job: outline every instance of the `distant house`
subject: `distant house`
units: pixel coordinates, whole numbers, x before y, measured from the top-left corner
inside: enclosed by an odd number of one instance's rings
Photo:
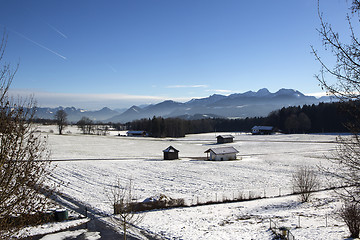
[[[273,133],[274,132],[274,128],[271,126],[254,126],[251,130],[253,135],[268,135]]]
[[[217,142],[218,144],[229,143],[233,142],[233,138],[235,138],[231,135],[220,135],[215,138],[217,138]]]
[[[172,160],[180,158],[178,156],[179,151],[173,147],[171,146],[169,146],[169,147],[164,150],[163,149],[164,156],[164,160]]]
[[[207,153],[207,158],[208,160],[219,161],[235,160],[237,158],[236,155],[239,152],[233,147],[223,147],[219,148],[211,148],[204,152]]]
[[[142,137],[147,136],[147,135],[146,131],[127,131],[127,136],[132,137],[137,137],[135,136]]]

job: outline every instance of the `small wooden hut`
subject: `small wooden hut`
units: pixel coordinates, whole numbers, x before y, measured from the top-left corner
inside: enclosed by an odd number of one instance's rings
[[[173,146],[169,146],[169,147],[164,150],[163,149],[164,156],[164,160],[172,160],[180,158],[178,156],[179,150],[175,149]]]
[[[217,144],[229,143],[233,142],[233,138],[235,138],[231,135],[220,135],[216,137],[217,139]]]

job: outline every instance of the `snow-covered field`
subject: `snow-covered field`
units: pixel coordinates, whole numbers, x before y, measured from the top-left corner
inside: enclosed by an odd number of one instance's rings
[[[41,131],[48,136],[48,143],[52,153],[52,158],[57,166],[54,172],[54,180],[62,184],[61,191],[83,203],[104,213],[112,214],[112,209],[106,193],[118,177],[126,185],[131,178],[136,196],[139,200],[159,194],[164,194],[173,198],[184,198],[187,204],[235,197],[239,195],[272,196],[283,195],[291,192],[291,175],[301,166],[309,166],[315,169],[319,164],[328,165],[324,155],[330,155],[336,147],[335,134],[287,135],[254,136],[246,134],[233,133],[234,143],[224,144],[236,148],[239,152],[238,156],[241,160],[224,162],[206,161],[198,159],[206,156],[206,149],[221,146],[216,144],[216,133],[189,135],[184,138],[174,139],[163,139],[128,137],[118,137],[116,131],[107,136],[79,135],[76,128],[68,128],[72,133],[60,136],[49,132],[55,126],[40,126]],[[269,228],[269,218],[281,226],[290,227],[296,239],[343,239],[349,234],[345,226],[334,213],[341,206],[341,202],[329,192],[316,193],[312,203],[299,204],[295,196],[286,196],[239,203],[223,204],[147,212],[139,227],[169,239],[271,239]],[[179,150],[180,160],[164,161],[162,151],[170,145]],[[325,188],[327,182],[324,176],[320,176]]]

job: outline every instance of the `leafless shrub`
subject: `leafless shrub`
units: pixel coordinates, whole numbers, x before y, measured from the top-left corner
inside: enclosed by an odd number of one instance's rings
[[[315,172],[308,167],[301,167],[293,174],[292,178],[292,182],[293,192],[295,193],[299,193],[299,200],[302,202],[307,202],[309,201],[311,196],[316,189],[317,189],[319,185],[319,181]]]
[[[335,190],[337,194],[341,197],[347,202],[355,202],[359,203],[360,201],[360,140],[358,135],[351,135],[353,136],[339,137],[337,139],[338,144],[336,150],[336,151],[331,158],[327,159],[334,165],[335,169],[325,169],[325,172],[329,175],[336,178],[340,183],[343,188]]]
[[[360,208],[358,204],[353,202],[352,203],[348,203],[346,204],[340,209],[339,214],[340,216],[346,224],[351,234],[350,238],[357,238],[359,237],[360,227]]]
[[[178,198],[176,199],[172,199],[169,203],[170,206],[185,206],[185,200],[182,198]]]
[[[133,205],[133,210],[137,212],[147,211],[156,209],[160,209],[176,207],[181,207],[185,206],[185,200],[182,198],[178,198],[176,199],[168,197],[163,194],[159,194],[155,199],[151,197],[146,201],[140,202],[136,202],[132,203]],[[200,203],[197,204],[200,205]]]

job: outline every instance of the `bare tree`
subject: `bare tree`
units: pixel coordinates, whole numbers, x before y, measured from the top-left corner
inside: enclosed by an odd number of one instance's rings
[[[29,99],[15,101],[9,97],[8,92],[11,83],[15,75],[17,68],[11,69],[10,64],[2,64],[2,68],[0,71],[0,238],[4,239],[8,237],[11,232],[16,230],[19,224],[13,224],[21,219],[28,223],[30,218],[19,218],[15,221],[11,219],[14,216],[32,216],[32,213],[40,211],[44,208],[47,200],[42,194],[45,188],[44,183],[49,173],[49,163],[41,160],[49,158],[49,151],[47,151],[45,139],[39,135],[31,122],[34,116],[35,111],[34,102],[31,98]],[[3,63],[3,59],[6,42],[5,33],[0,45],[0,63]]]
[[[323,15],[320,11],[320,6],[318,9],[320,24],[318,31],[322,38],[324,49],[331,52],[335,60],[335,64],[331,64],[321,57],[318,51],[312,47],[312,51],[315,57],[322,67],[319,74],[315,76],[323,88],[327,91],[329,95],[335,96],[339,100],[347,103],[347,107],[343,110],[347,112],[352,118],[346,125],[352,133],[352,137],[343,137],[339,136],[337,139],[338,144],[336,153],[332,156],[328,158],[336,167],[332,168],[323,169],[325,173],[335,177],[340,180],[343,189],[336,192],[344,199],[344,206],[340,211],[340,215],[348,227],[351,233],[351,237],[359,237],[360,221],[360,210],[359,206],[360,200],[360,140],[359,136],[360,128],[360,43],[357,35],[359,32],[354,30],[354,23],[358,30],[360,17],[359,13],[360,7],[360,0],[352,0],[347,16],[348,27],[349,27],[348,42],[344,42],[344,38],[325,20]]]
[[[119,178],[118,178],[115,183],[110,190],[108,197],[111,203],[114,210],[114,221],[120,225],[123,231],[124,236],[124,240],[126,240],[128,232],[128,229],[132,226],[141,222],[143,218],[143,215],[139,213],[135,213],[134,209],[135,209],[136,200],[134,199],[132,182],[130,179],[128,185],[124,186]]]
[[[351,201],[360,202],[360,139],[359,137],[360,123],[360,43],[356,32],[352,26],[359,23],[360,17],[359,13],[360,7],[360,1],[356,0],[352,0],[349,8],[349,12],[346,17],[349,28],[349,41],[345,43],[340,34],[332,28],[331,24],[325,21],[324,16],[320,10],[320,3],[319,1],[318,13],[320,21],[320,27],[318,31],[322,39],[325,50],[330,51],[335,59],[335,64],[329,64],[325,59],[321,58],[320,53],[312,47],[312,51],[316,59],[321,65],[320,73],[316,77],[322,86],[331,96],[335,96],[339,100],[347,103],[344,109],[351,117],[349,123],[344,123],[352,133],[352,137],[344,136],[346,137],[339,136],[337,139],[338,144],[336,153],[328,159],[335,164],[335,169],[324,169],[326,173],[336,177],[340,180],[342,185],[346,187],[341,192],[341,196],[345,197],[347,201]]]
[[[109,126],[105,124],[97,123],[99,124],[94,125],[94,131],[96,135],[100,135],[105,136],[109,134]]]
[[[300,167],[293,175],[292,180],[292,184],[294,193],[299,193],[299,198],[301,202],[307,202],[309,201],[311,196],[314,192],[319,186],[319,182],[316,173],[308,167]]]
[[[320,11],[320,5],[318,9],[320,24],[318,31],[322,39],[325,50],[330,50],[337,62],[332,66],[323,60],[317,50],[312,46],[312,51],[317,60],[321,65],[322,68],[320,72],[316,77],[324,89],[330,94],[342,100],[360,100],[360,43],[353,28],[353,22],[358,23],[359,19],[360,1],[356,0],[352,0],[352,3],[349,9],[351,13],[347,15],[347,20],[349,27],[349,32],[350,40],[347,44],[343,42],[339,33],[334,30],[330,24],[325,21],[323,15]],[[337,81],[332,83],[330,79],[326,78],[326,75],[334,76]]]
[[[95,132],[94,123],[90,118],[86,117],[82,117],[77,123],[78,128],[84,133],[82,134],[91,134]]]
[[[55,117],[58,128],[59,133],[61,136],[64,129],[67,125],[67,113],[63,110],[61,109],[56,112],[54,117]]]

